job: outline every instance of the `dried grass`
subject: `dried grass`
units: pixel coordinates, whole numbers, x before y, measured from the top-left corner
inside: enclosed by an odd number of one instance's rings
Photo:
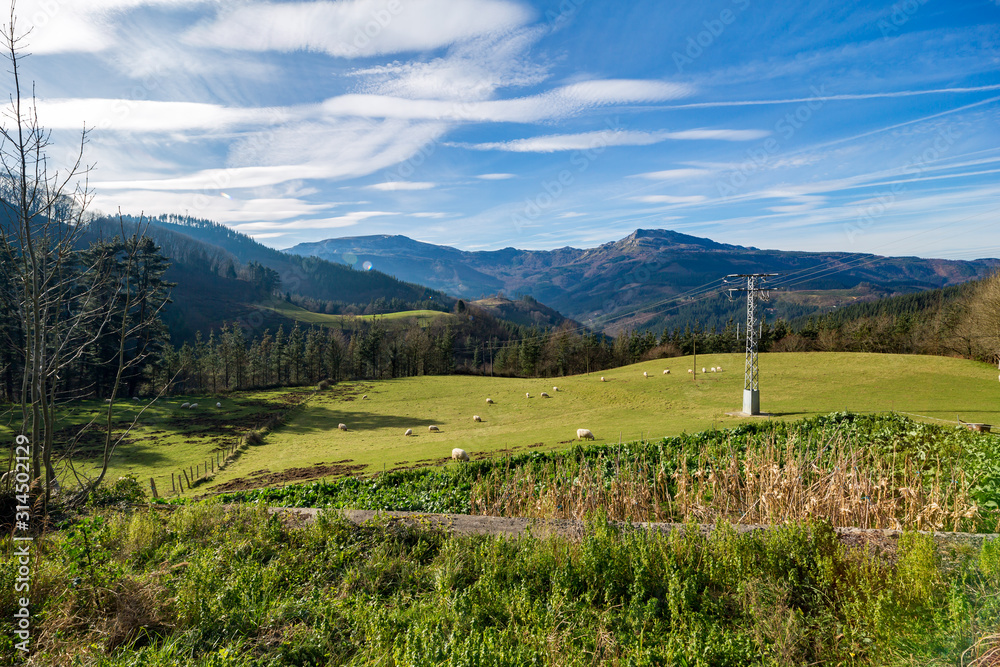
[[[922,468],[909,459],[878,457],[840,439],[829,442],[817,452],[792,438],[783,443],[748,444],[744,453],[731,443],[728,450],[711,457],[704,451],[695,456],[681,455],[679,468],[671,461],[601,459],[595,462],[565,458],[537,467],[497,468],[474,484],[471,513],[540,518],[587,518],[602,509],[614,521],[681,521],[691,519],[709,524],[719,520],[746,524],[781,523],[812,518],[828,519],[834,526],[873,529],[958,530],[972,526],[979,510],[968,492],[973,483],[963,471],[946,469],[940,464]]]

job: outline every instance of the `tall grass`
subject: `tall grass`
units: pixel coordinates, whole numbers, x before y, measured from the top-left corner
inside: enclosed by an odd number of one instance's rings
[[[549,459],[540,465],[496,466],[472,484],[471,513],[485,515],[584,519],[600,512],[621,521],[685,521],[751,523],[782,523],[819,517],[836,526],[882,529],[975,530],[979,524],[979,507],[969,491],[973,483],[957,459],[917,460],[909,453],[893,452],[889,455],[864,448],[857,440],[837,431],[817,445],[798,433],[780,434],[772,432],[764,437],[727,438],[722,445],[711,441],[698,448],[675,450],[648,447],[623,453],[607,448],[595,460],[581,455]]]

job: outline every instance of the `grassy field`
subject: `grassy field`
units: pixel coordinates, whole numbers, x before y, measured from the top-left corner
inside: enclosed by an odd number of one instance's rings
[[[440,463],[458,446],[475,456],[490,452],[562,449],[572,444],[577,428],[590,428],[598,442],[630,441],[735,425],[747,419],[727,414],[740,409],[743,383],[743,355],[699,355],[697,367],[723,366],[722,373],[688,374],[691,358],[677,358],[633,365],[600,374],[551,379],[517,379],[470,376],[422,377],[375,382],[347,383],[313,397],[284,427],[267,437],[264,444],[250,449],[237,464],[219,475],[209,489],[262,470],[276,471],[349,460],[371,471]],[[862,413],[900,411],[926,420],[1000,422],[1000,389],[995,368],[975,362],[937,357],[833,353],[761,354],[761,407],[778,419],[794,419],[844,410]],[[430,424],[440,427],[440,433],[429,433]],[[336,429],[339,422],[348,426],[347,432]],[[413,437],[403,437],[405,429],[413,429]],[[472,415],[481,415],[482,423],[473,422]],[[552,398],[538,397],[545,390]]]
[[[203,465],[218,452],[238,444],[243,434],[267,420],[270,416],[283,413],[312,392],[308,389],[282,389],[241,393],[228,396],[173,396],[145,406],[143,402],[122,401],[115,404],[114,433],[120,434],[138,417],[134,427],[115,452],[107,477],[110,481],[129,473],[134,474],[148,488],[149,477],[155,477],[159,492],[170,491],[170,472],[179,473],[179,469]],[[76,445],[74,459],[78,473],[91,478],[98,474],[105,433],[104,404],[99,401],[78,401],[62,414],[61,428],[56,439],[56,458],[60,459],[66,451],[70,437],[78,432],[81,426],[97,418]],[[0,436],[7,442],[14,436],[11,426],[18,413],[8,411],[0,425]],[[195,410],[180,408],[184,402],[199,404]],[[69,479],[73,478],[65,465],[56,467]]]
[[[508,451],[555,450],[570,447],[578,428],[590,428],[599,443],[653,438],[739,424],[746,419],[728,414],[741,408],[743,355],[699,355],[698,369],[722,365],[723,372],[698,374],[696,382],[689,373],[691,358],[677,358],[633,365],[600,373],[555,379],[518,379],[471,376],[432,376],[372,382],[348,382],[312,396],[312,388],[251,392],[226,396],[175,396],[150,406],[112,459],[111,480],[130,472],[146,483],[153,476],[161,493],[170,488],[170,473],[202,464],[216,452],[238,442],[242,434],[304,399],[308,401],[259,446],[251,447],[233,464],[195,492],[200,493],[238,485],[269,485],[347,472],[345,465],[369,472],[445,463],[453,447],[462,447],[475,457]],[[939,357],[834,353],[785,353],[761,355],[761,406],[776,419],[792,419],[844,410],[864,413],[900,411],[919,419],[962,420],[1000,424],[1000,388],[995,369],[981,363]],[[66,416],[65,426],[85,423],[104,405],[90,401],[75,404]],[[96,455],[104,435],[98,426],[78,444],[79,453]],[[140,405],[120,403],[115,418],[116,430],[130,424]],[[81,470],[93,474],[96,461],[82,458]],[[195,413],[178,407],[188,401],[200,403]],[[440,427],[440,433],[429,433],[430,424]],[[413,437],[403,437],[405,429],[413,429]]]
[[[420,327],[425,327],[435,320],[455,317],[451,314],[432,310],[414,310],[375,315],[340,315],[317,313],[309,311],[286,301],[279,301],[264,307],[295,321],[303,323],[342,328],[349,327],[353,320],[370,321],[376,318],[389,322],[396,322],[410,320],[415,320]]]

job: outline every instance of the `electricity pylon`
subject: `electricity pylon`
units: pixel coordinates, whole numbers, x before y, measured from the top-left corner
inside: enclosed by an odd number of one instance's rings
[[[729,274],[724,279],[724,283],[741,282],[746,281],[746,287],[732,287],[728,290],[731,301],[735,292],[747,292],[747,314],[745,380],[743,396],[743,413],[750,415],[760,415],[759,390],[758,348],[759,330],[757,323],[757,300],[764,301],[769,300],[769,290],[763,287],[763,283],[769,278],[780,274],[759,274]]]

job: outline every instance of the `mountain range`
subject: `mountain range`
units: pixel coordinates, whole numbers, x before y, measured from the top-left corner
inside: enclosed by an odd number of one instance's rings
[[[284,252],[360,267],[373,267],[402,280],[417,283],[461,298],[475,298],[500,292],[529,295],[566,316],[612,334],[626,327],[657,328],[687,325],[718,326],[741,315],[740,303],[727,298],[721,278],[732,273],[777,273],[771,284],[784,287],[785,292],[776,292],[767,312],[786,320],[864,300],[948,286],[983,277],[1000,267],[999,259],[952,260],[881,256],[861,253],[779,251],[732,245],[671,231],[639,229],[623,239],[587,249],[524,250],[509,248],[493,251],[467,251],[419,242],[404,236],[379,235],[338,238],[296,245]]]

